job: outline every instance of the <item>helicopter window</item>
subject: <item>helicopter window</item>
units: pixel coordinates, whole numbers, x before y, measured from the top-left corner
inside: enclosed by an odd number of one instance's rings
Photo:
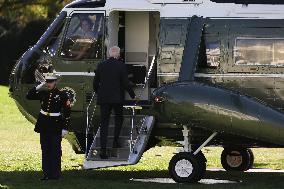
[[[204,37],[206,36],[202,36],[201,42],[200,45],[200,50],[198,60],[199,60],[198,67],[198,68],[202,69],[216,69],[220,66],[221,52],[221,48],[220,41],[210,40],[206,38]]]
[[[218,42],[207,42],[206,45],[206,49],[207,65],[209,67],[218,67],[220,64],[220,57],[221,53],[220,46],[220,42],[216,41]]]
[[[181,43],[181,39],[180,36],[182,36],[182,25],[168,25],[167,31],[165,33],[165,39],[164,44],[169,45],[179,45]]]
[[[236,40],[234,52],[235,64],[240,65],[267,65],[280,66],[284,66],[284,39],[274,38],[237,38]]]
[[[51,39],[49,43],[47,45],[43,51],[46,53],[48,53],[51,57],[55,56],[56,53],[60,46],[61,39],[63,34],[63,24],[60,28]]]
[[[103,34],[104,14],[100,13],[94,13],[90,14],[73,14],[67,32],[62,48],[61,53],[62,57],[74,60],[91,59],[98,59],[102,58],[102,49]]]

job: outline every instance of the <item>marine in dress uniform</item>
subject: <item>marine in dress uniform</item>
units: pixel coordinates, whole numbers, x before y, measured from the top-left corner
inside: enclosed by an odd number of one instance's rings
[[[40,140],[42,152],[42,167],[44,176],[41,180],[59,179],[61,175],[61,145],[62,137],[69,131],[67,131],[70,124],[70,116],[71,108],[69,99],[67,94],[61,91],[56,87],[56,83],[57,77],[51,74],[45,76],[45,82],[37,86],[32,88],[27,95],[27,99],[32,100],[39,100],[41,105],[41,109],[35,126],[35,132],[40,133]],[[45,85],[47,85],[48,90],[40,90]]]
[[[119,142],[119,137],[123,122],[123,105],[125,98],[125,91],[127,91],[133,100],[135,98],[135,94],[131,87],[128,77],[127,70],[125,64],[119,60],[120,51],[119,47],[112,47],[110,50],[110,58],[107,60],[99,64],[96,71],[96,75],[93,84],[94,90],[97,94],[97,104],[100,105],[101,123],[100,135],[101,143],[101,148],[100,157],[103,159],[107,159],[108,157],[106,153],[107,140],[108,132],[109,121],[112,109],[114,110],[115,116],[115,125],[114,136],[113,147],[116,148],[120,147]]]

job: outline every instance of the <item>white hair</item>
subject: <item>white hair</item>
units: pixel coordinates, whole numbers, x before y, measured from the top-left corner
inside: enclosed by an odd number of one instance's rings
[[[110,57],[117,58],[121,57],[120,56],[120,48],[118,46],[114,46],[109,49],[109,53]]]

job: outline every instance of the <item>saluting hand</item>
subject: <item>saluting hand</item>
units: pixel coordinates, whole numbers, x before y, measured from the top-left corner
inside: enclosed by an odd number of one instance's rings
[[[42,88],[46,83],[47,82],[41,82],[40,84],[36,86],[36,90],[38,90]]]

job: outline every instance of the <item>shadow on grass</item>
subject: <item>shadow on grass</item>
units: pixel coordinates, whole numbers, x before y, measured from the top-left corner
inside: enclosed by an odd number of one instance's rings
[[[38,180],[41,176],[41,172],[26,171],[2,172],[0,170],[0,188],[26,188],[33,189],[50,188],[54,189],[61,188],[71,189],[80,188],[80,189],[87,188],[103,188],[132,189],[145,188],[149,189],[154,188],[188,188],[189,184],[182,184],[170,183],[173,181],[169,177],[167,171],[126,171],[96,170],[88,171],[80,170],[76,171],[64,171],[62,179],[58,181],[49,181],[43,182]],[[232,172],[212,171],[208,171],[203,181],[207,180],[211,181],[206,184],[191,184],[190,188],[197,189],[216,188],[220,189],[225,188],[241,188],[258,189],[281,188],[284,184],[284,173],[242,173]],[[156,183],[150,182],[154,179],[157,181],[161,180],[165,181],[169,181],[169,183]],[[226,181],[233,181],[237,183],[220,183],[221,180]],[[133,179],[142,179],[144,182],[133,181]]]

